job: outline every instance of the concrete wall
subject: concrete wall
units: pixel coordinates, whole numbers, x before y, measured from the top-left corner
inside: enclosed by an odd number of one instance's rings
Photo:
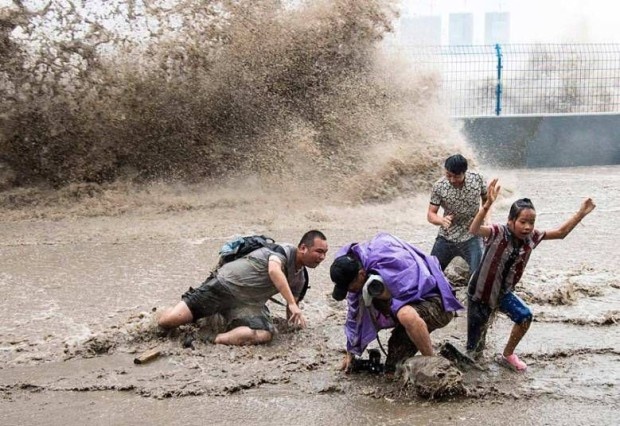
[[[596,115],[520,116],[465,118],[459,120],[462,125],[462,131],[480,158],[487,163],[501,167],[514,167],[527,168],[602,165],[611,165],[620,164],[620,114],[602,114]]]

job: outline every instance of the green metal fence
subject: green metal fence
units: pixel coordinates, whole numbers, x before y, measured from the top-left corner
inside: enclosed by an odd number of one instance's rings
[[[401,47],[403,53],[409,56],[418,71],[439,73],[442,82],[443,98],[453,116],[473,116],[620,112],[620,44],[513,44],[509,45],[451,46],[415,46]]]

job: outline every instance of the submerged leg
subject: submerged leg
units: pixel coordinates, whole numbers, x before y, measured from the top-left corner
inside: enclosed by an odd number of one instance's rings
[[[214,339],[214,343],[226,345],[253,345],[267,343],[272,340],[272,333],[265,330],[256,330],[246,326],[240,326],[223,333],[218,334]]]
[[[473,300],[470,295],[468,298],[467,323],[467,343],[466,348],[469,354],[475,359],[480,356],[485,347],[486,335],[492,310],[488,305]]]
[[[419,351],[407,334],[405,329],[402,325],[398,324],[392,331],[391,335],[388,341],[388,351],[386,361],[385,363],[386,371],[391,372],[395,370],[397,363],[413,356]]]

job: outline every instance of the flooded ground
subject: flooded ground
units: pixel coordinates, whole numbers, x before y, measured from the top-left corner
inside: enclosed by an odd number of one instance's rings
[[[493,363],[493,355],[503,348],[511,323],[500,315],[490,331],[485,370],[465,372],[466,396],[440,401],[420,400],[399,382],[383,376],[345,375],[337,370],[345,343],[342,328],[347,305],[331,300],[328,269],[336,249],[348,242],[367,238],[384,229],[429,251],[437,229],[426,223],[427,195],[361,207],[311,204],[301,198],[283,197],[260,190],[231,193],[222,188],[193,188],[191,194],[181,187],[175,197],[153,195],[151,200],[122,214],[90,217],[78,210],[1,211],[0,244],[0,286],[2,290],[0,336],[0,408],[4,424],[242,424],[463,424],[617,424],[617,408],[620,404],[620,279],[617,271],[620,209],[620,166],[604,167],[503,171],[482,170],[488,176],[499,176],[506,191],[493,212],[494,222],[504,222],[509,204],[519,196],[529,196],[537,208],[539,229],[554,227],[576,211],[582,199],[591,195],[599,207],[563,241],[543,242],[533,255],[519,289],[534,311],[536,320],[518,350],[529,366],[526,375],[510,372]],[[331,246],[327,261],[311,273],[311,288],[303,307],[309,326],[304,331],[289,330],[283,320],[284,308],[270,303],[279,331],[272,344],[259,347],[223,347],[195,341],[189,349],[181,345],[188,335],[202,332],[188,326],[166,339],[153,334],[153,312],[176,302],[187,287],[199,284],[215,263],[218,247],[235,234],[263,233],[294,244],[311,227],[324,231]],[[465,314],[431,336],[436,345],[448,340],[461,346],[465,343]],[[133,358],[154,346],[162,350],[158,359],[143,365],[134,365]]]

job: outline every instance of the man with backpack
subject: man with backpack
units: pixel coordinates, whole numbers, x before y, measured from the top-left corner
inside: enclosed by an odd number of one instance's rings
[[[242,257],[224,263],[197,289],[190,288],[182,297],[182,301],[172,308],[165,310],[158,319],[158,325],[166,330],[215,314],[222,314],[227,322],[227,331],[217,335],[212,339],[213,343],[229,345],[261,344],[271,341],[274,330],[272,321],[266,303],[273,295],[281,294],[287,304],[287,316],[290,323],[299,327],[306,327],[305,319],[297,304],[307,284],[307,272],[305,268],[316,268],[325,258],[328,248],[325,235],[316,229],[304,233],[297,247],[289,244],[267,244]]]

